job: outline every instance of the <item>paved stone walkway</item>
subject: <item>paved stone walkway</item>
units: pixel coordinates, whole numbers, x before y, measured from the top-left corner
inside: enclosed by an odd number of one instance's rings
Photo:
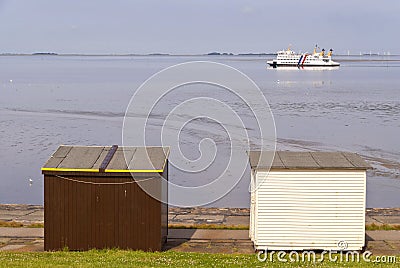
[[[23,223],[23,224],[42,223],[44,222],[44,210],[43,206],[35,205],[8,205],[0,204],[0,221],[13,221]]]
[[[249,216],[250,214],[249,209],[245,208],[180,208],[170,207],[169,210],[168,221],[170,225],[187,226],[193,225],[214,224],[220,224],[230,226],[238,226],[247,227],[249,224]]]
[[[170,229],[166,250],[193,252],[249,253],[254,253],[254,249],[252,244],[248,237],[248,230],[219,230],[197,229]],[[241,227],[246,227],[249,223],[249,210],[240,208],[169,208],[169,225],[174,226],[185,227],[208,224],[223,225]],[[18,228],[0,227],[0,251],[43,251],[43,241],[44,233],[43,228]],[[400,231],[366,231],[367,250],[371,250],[375,255],[387,255],[400,254]],[[30,205],[0,205],[0,221],[13,221],[23,223],[25,226],[33,223],[43,223],[43,207]],[[400,208],[393,209],[367,209],[366,215],[366,223],[379,225],[386,224],[391,224],[400,225]]]
[[[164,250],[171,250],[185,252],[233,253],[254,253],[253,245],[248,236],[248,230],[220,230],[198,229],[169,229],[168,242]],[[17,251],[21,252],[44,251],[44,232],[43,228],[16,228],[0,227],[0,251]],[[366,249],[371,251],[376,255],[396,255],[400,254],[400,231],[366,231],[367,245]]]
[[[242,226],[244,227],[249,225],[249,209],[245,208],[169,208],[169,225],[180,225],[184,226],[208,224],[221,224],[229,226]],[[381,225],[385,224],[396,225],[400,225],[400,208],[382,208],[380,209],[372,208],[366,210],[366,224],[372,224]]]
[[[208,224],[221,224],[231,226],[238,226],[245,227],[249,225],[249,209],[245,208],[181,208],[169,207],[169,224],[172,225],[186,226]],[[40,223],[44,223],[44,211],[43,206],[35,205],[6,205],[0,204],[0,221],[13,221],[25,224]],[[380,225],[385,224],[400,225],[400,208],[380,209],[366,209],[366,224],[373,224]]]

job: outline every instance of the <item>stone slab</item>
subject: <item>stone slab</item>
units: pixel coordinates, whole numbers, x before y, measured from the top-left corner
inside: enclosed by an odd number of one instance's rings
[[[11,221],[15,220],[16,216],[15,215],[1,214],[0,215],[0,220],[3,221]]]
[[[366,210],[366,214],[370,216],[400,216],[400,207],[398,208],[367,208]]]
[[[249,240],[249,230],[220,230],[198,229],[169,229],[168,238],[175,239],[188,239],[192,240],[196,239],[203,240]]]
[[[168,229],[168,239],[184,239],[189,240],[193,235],[196,230],[197,229]]]
[[[383,240],[388,241],[400,241],[400,231],[394,230],[384,231],[386,230],[377,230],[375,231],[366,231],[367,236],[372,240],[375,241],[379,241]]]
[[[248,216],[227,216],[225,219],[224,224],[229,225],[247,225],[247,227],[250,223],[249,222],[250,220]]]
[[[21,216],[16,219],[19,221],[26,221],[37,222],[44,221],[44,211],[35,211],[35,212],[25,215]]]
[[[23,245],[7,245],[3,247],[0,248],[0,251],[12,251],[20,249],[26,246],[22,244]]]
[[[0,244],[7,244],[10,240],[10,238],[6,238],[0,237]]]
[[[400,241],[385,241],[390,247],[391,248],[394,250],[397,250],[397,254],[399,254],[400,252]]]
[[[375,217],[366,216],[365,221],[366,224],[372,224],[381,225],[383,224],[375,219],[373,218]]]
[[[366,250],[368,250],[372,252],[374,256],[381,255],[398,255],[400,250],[400,248],[393,247],[390,243],[388,243],[385,241],[369,241],[366,247]]]
[[[223,222],[224,218],[224,216],[222,215],[176,215],[174,219],[174,221],[182,221],[191,220],[207,222]]]
[[[189,215],[187,214],[196,215],[215,215],[234,216],[232,215],[248,216],[250,215],[249,210],[248,208],[209,208],[203,207],[187,208],[171,207],[173,206],[169,207],[169,214],[178,215]]]
[[[369,241],[367,244],[367,245],[366,249],[371,251],[374,252],[376,250],[391,250],[391,249],[387,244],[385,241]]]
[[[373,216],[374,219],[382,223],[387,224],[396,224],[400,225],[400,216]]]
[[[25,215],[32,212],[32,210],[6,210],[2,209],[4,210],[0,210],[0,215],[4,215],[16,217],[20,216]]]
[[[0,237],[5,238],[23,237],[36,238],[43,238],[44,236],[44,228],[16,228],[4,227],[0,227]]]

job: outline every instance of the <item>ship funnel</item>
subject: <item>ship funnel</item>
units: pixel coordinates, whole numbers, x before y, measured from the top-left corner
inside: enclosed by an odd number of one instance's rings
[[[334,49],[330,49],[327,55],[330,57],[331,55],[332,57],[333,50]]]
[[[326,49],[322,49],[321,54],[320,52],[320,56],[324,56],[325,50]]]

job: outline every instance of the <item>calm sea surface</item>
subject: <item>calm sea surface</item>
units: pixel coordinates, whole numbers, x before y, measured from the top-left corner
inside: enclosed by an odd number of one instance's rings
[[[265,57],[223,56],[83,56],[0,56],[0,203],[20,203],[43,204],[43,178],[39,169],[60,144],[83,145],[103,145],[122,144],[122,125],[124,114],[130,99],[135,91],[145,80],[158,71],[175,64],[190,61],[215,61],[232,66],[243,72],[256,82],[269,102],[274,115],[277,134],[278,150],[335,150],[356,152],[365,157],[375,168],[368,172],[367,187],[367,207],[400,207],[400,57],[395,56],[385,57],[335,57],[343,65],[336,70],[266,69]],[[163,98],[156,116],[163,118],[179,103],[192,97],[206,96],[220,99],[232,106],[238,114],[246,118],[249,109],[239,103],[235,96],[220,88],[182,88]],[[189,158],[198,156],[199,141],[205,138],[212,138],[218,146],[226,143],[226,134],[219,125],[207,120],[194,120],[182,130],[182,148]],[[223,207],[249,207],[249,176],[245,176],[231,193],[211,205]],[[218,168],[189,177],[171,167],[170,178],[174,183],[188,186],[206,184],[218,172]]]

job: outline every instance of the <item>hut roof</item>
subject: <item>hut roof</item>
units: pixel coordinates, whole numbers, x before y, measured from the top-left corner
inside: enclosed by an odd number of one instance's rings
[[[274,153],[271,169],[347,169],[360,170],[370,169],[371,167],[365,160],[355,153],[345,152],[300,152],[278,151]],[[261,151],[249,151],[250,164],[252,169],[269,169],[269,162],[268,160],[273,152],[263,152],[262,159],[260,159]]]
[[[169,153],[169,147],[129,147],[107,146],[68,146],[62,145],[57,150],[50,158],[43,167],[41,171],[63,171],[86,172],[163,172]]]

